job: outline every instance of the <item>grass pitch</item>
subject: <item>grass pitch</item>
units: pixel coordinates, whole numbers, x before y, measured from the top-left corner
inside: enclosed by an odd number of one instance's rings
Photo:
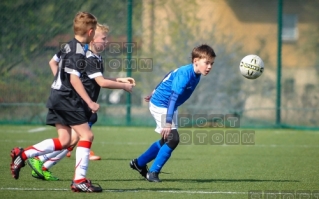
[[[250,191],[256,191],[255,198],[265,198],[269,191],[279,197],[286,193],[293,194],[295,199],[302,193],[315,195],[319,187],[319,143],[319,134],[315,131],[283,130],[255,130],[255,145],[223,145],[219,146],[207,145],[180,145],[174,152],[171,158],[164,167],[160,176],[162,183],[150,183],[140,177],[138,173],[130,169],[129,164],[130,160],[136,157],[149,147],[160,136],[151,128],[134,128],[93,126],[95,138],[92,148],[96,154],[103,158],[99,161],[91,161],[87,175],[94,183],[98,183],[103,187],[103,192],[98,194],[72,193],[70,189],[70,184],[74,173],[75,155],[74,150],[70,158],[65,158],[51,169],[54,175],[60,178],[60,181],[52,182],[39,180],[32,178],[29,166],[24,167],[21,171],[19,180],[15,180],[11,176],[9,167],[10,163],[10,150],[15,146],[26,147],[48,138],[56,137],[55,129],[48,126],[0,126],[0,173],[0,198],[10,199],[29,198],[37,199],[50,198],[98,198],[225,198],[253,198]]]

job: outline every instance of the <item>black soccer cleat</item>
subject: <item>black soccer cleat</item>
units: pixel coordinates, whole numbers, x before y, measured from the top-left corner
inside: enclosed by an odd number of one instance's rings
[[[13,178],[18,179],[19,177],[19,173],[21,168],[25,166],[25,162],[22,158],[21,155],[23,151],[23,149],[21,148],[16,148],[18,147],[11,149],[11,153],[10,155],[12,158],[11,165],[10,163],[10,168]]]
[[[102,190],[103,190],[99,184],[96,185],[98,186],[93,186],[90,180],[86,179],[86,180],[80,183],[76,183],[72,181],[71,186],[71,190],[74,192],[86,192],[90,193],[95,192],[102,192]]]
[[[146,174],[147,176],[148,170],[148,168],[146,164],[144,167],[142,167],[138,166],[137,159],[133,159],[130,163],[130,167],[134,170],[138,171],[143,178],[147,179]]]
[[[161,181],[158,176],[160,174],[156,172],[148,172],[146,178],[149,182],[161,182]]]

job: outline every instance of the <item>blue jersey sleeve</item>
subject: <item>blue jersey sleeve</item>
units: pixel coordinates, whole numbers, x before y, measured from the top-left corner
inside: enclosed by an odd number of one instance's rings
[[[175,105],[178,98],[178,94],[174,92],[173,91],[170,97],[167,110],[166,119],[166,123],[172,124],[173,117],[175,108]]]

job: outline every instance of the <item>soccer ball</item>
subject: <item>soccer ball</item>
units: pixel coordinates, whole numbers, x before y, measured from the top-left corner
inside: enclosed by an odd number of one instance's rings
[[[255,79],[259,77],[263,72],[264,68],[264,64],[262,60],[259,56],[255,55],[246,55],[241,61],[239,66],[241,74],[246,78],[249,79]]]

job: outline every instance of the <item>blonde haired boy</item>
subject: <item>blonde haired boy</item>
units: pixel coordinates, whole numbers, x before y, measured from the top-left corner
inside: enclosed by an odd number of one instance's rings
[[[52,153],[37,157],[28,159],[28,163],[32,169],[32,176],[36,178],[50,181],[54,181],[59,180],[57,177],[53,176],[49,169],[63,158],[65,157],[68,152],[73,150],[73,148],[77,143],[79,139],[76,133],[72,130],[72,137],[71,146],[67,149],[61,151],[57,151]],[[106,38],[109,31],[109,27],[98,23],[93,40],[90,43],[90,47],[85,46],[85,48],[89,48],[97,54],[103,51],[107,42]],[[61,52],[60,50],[50,61],[49,64],[54,75],[56,74],[60,60]],[[84,80],[85,87],[88,93],[92,92],[91,90],[92,86],[94,89],[94,80],[92,85],[90,78],[84,72],[81,77],[82,83]],[[113,81],[132,84],[135,85],[135,82],[133,78],[104,78],[112,81],[110,83],[111,84],[115,83]],[[93,124],[97,121],[97,114],[93,113],[90,118],[88,123],[91,129]],[[92,160],[99,160],[101,157],[94,155],[94,153],[91,149],[89,159]],[[99,93],[99,87],[98,92],[92,95],[91,98],[96,101]],[[112,88],[112,84],[106,87],[108,88]],[[93,58],[94,63],[98,63],[98,59],[95,62]],[[103,73],[103,69],[99,72]],[[89,56],[93,53],[88,53]],[[90,60],[90,58],[87,59]]]
[[[86,178],[88,166],[90,149],[93,141],[93,134],[88,124],[88,120],[93,112],[97,112],[99,108],[99,104],[92,100],[81,82],[80,76],[83,71],[83,66],[86,60],[83,45],[91,42],[94,36],[97,23],[96,17],[90,13],[86,12],[78,12],[73,21],[74,39],[67,43],[61,51],[61,60],[52,85],[50,95],[46,105],[48,109],[47,119],[46,123],[56,127],[58,134],[58,138],[48,139],[24,149],[16,147],[12,149],[11,154],[12,159],[10,168],[12,175],[15,179],[19,178],[20,169],[25,166],[25,160],[37,156],[46,154],[68,148],[71,143],[71,128],[75,131],[80,138],[76,150],[77,155],[76,160],[75,174],[71,186],[71,190],[77,192],[102,192],[101,186],[93,186],[91,181]]]

